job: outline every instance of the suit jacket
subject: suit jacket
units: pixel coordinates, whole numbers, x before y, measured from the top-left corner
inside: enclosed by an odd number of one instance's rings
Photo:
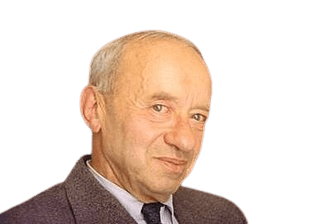
[[[43,192],[24,203],[9,210],[0,215],[0,224],[18,224],[22,223],[26,224],[35,224],[39,223],[46,224],[108,224],[112,223],[121,224],[137,224],[134,220],[115,197],[111,194],[102,186],[98,182],[88,169],[86,162],[91,156],[83,156],[77,163],[65,181]],[[247,222],[242,212],[231,202],[223,198],[213,195],[182,187],[173,196],[175,216],[180,224],[211,224],[215,223],[232,224],[245,224]]]

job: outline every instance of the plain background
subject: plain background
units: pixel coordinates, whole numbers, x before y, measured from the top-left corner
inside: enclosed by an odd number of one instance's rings
[[[295,1],[289,0],[263,1],[146,1],[35,1],[1,1],[0,6],[1,39],[0,44],[0,105],[1,130],[0,141],[1,158],[0,167],[0,213],[26,200],[66,178],[77,160],[84,154],[89,154],[91,150],[91,133],[81,118],[79,106],[80,93],[88,81],[89,63],[95,52],[107,42],[126,34],[138,31],[154,29],[169,31],[187,37],[199,47],[209,67],[213,82],[213,91],[211,111],[199,160],[184,185],[223,196],[231,200],[241,208],[251,224],[306,223],[330,223],[330,183],[329,179],[330,167],[329,156],[330,144],[330,80],[330,21],[328,1]]]

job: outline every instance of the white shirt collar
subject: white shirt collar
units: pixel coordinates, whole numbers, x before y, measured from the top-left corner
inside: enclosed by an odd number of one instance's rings
[[[90,160],[89,159],[86,163],[89,169],[94,176],[104,188],[108,190],[111,194],[115,196],[117,199],[133,218],[139,223],[144,223],[144,219],[142,214],[141,212],[143,204],[143,203],[139,201],[128,192],[112,182],[104,177],[95,170],[90,164]],[[177,222],[174,216],[174,211],[172,195],[171,195],[169,199],[169,200],[164,203],[166,206],[161,208],[161,211],[160,211],[162,219],[171,218],[170,223],[177,223]],[[166,210],[168,210],[169,214],[170,217],[166,217]]]

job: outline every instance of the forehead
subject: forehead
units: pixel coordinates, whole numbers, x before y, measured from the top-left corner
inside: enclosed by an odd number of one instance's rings
[[[202,63],[205,68],[207,68],[199,52],[198,52],[190,45],[182,41],[174,39],[161,39],[157,40],[140,40],[132,42],[123,47],[120,63],[121,64],[120,68],[125,69],[130,68],[130,66],[135,66],[137,69],[143,67],[147,64],[149,64],[158,59],[166,60],[169,62],[175,60],[182,59],[182,56],[187,58],[194,58],[198,59],[200,63]]]
[[[133,89],[139,88],[140,93],[149,93],[155,95],[155,92],[165,92],[173,94],[179,97],[185,97],[190,96],[208,98],[210,97],[211,85],[208,69],[200,55],[192,48],[176,40],[165,41],[160,41],[138,42],[128,46],[125,50],[121,60],[120,71],[120,75],[121,85],[124,85],[130,89],[130,93]]]

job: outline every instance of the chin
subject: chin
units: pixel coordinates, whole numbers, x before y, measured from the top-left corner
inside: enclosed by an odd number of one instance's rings
[[[142,183],[140,184],[143,184],[143,190],[142,194],[144,194],[145,198],[140,200],[146,202],[153,202],[158,201],[163,203],[167,201],[171,195],[175,193],[181,185],[181,181],[172,179],[167,177],[152,176],[154,177],[150,177]]]
[[[181,181],[176,180],[172,180],[164,179],[166,180],[158,181],[153,183],[152,186],[151,190],[156,193],[163,195],[167,195],[168,196],[176,192],[180,186],[181,185]]]

